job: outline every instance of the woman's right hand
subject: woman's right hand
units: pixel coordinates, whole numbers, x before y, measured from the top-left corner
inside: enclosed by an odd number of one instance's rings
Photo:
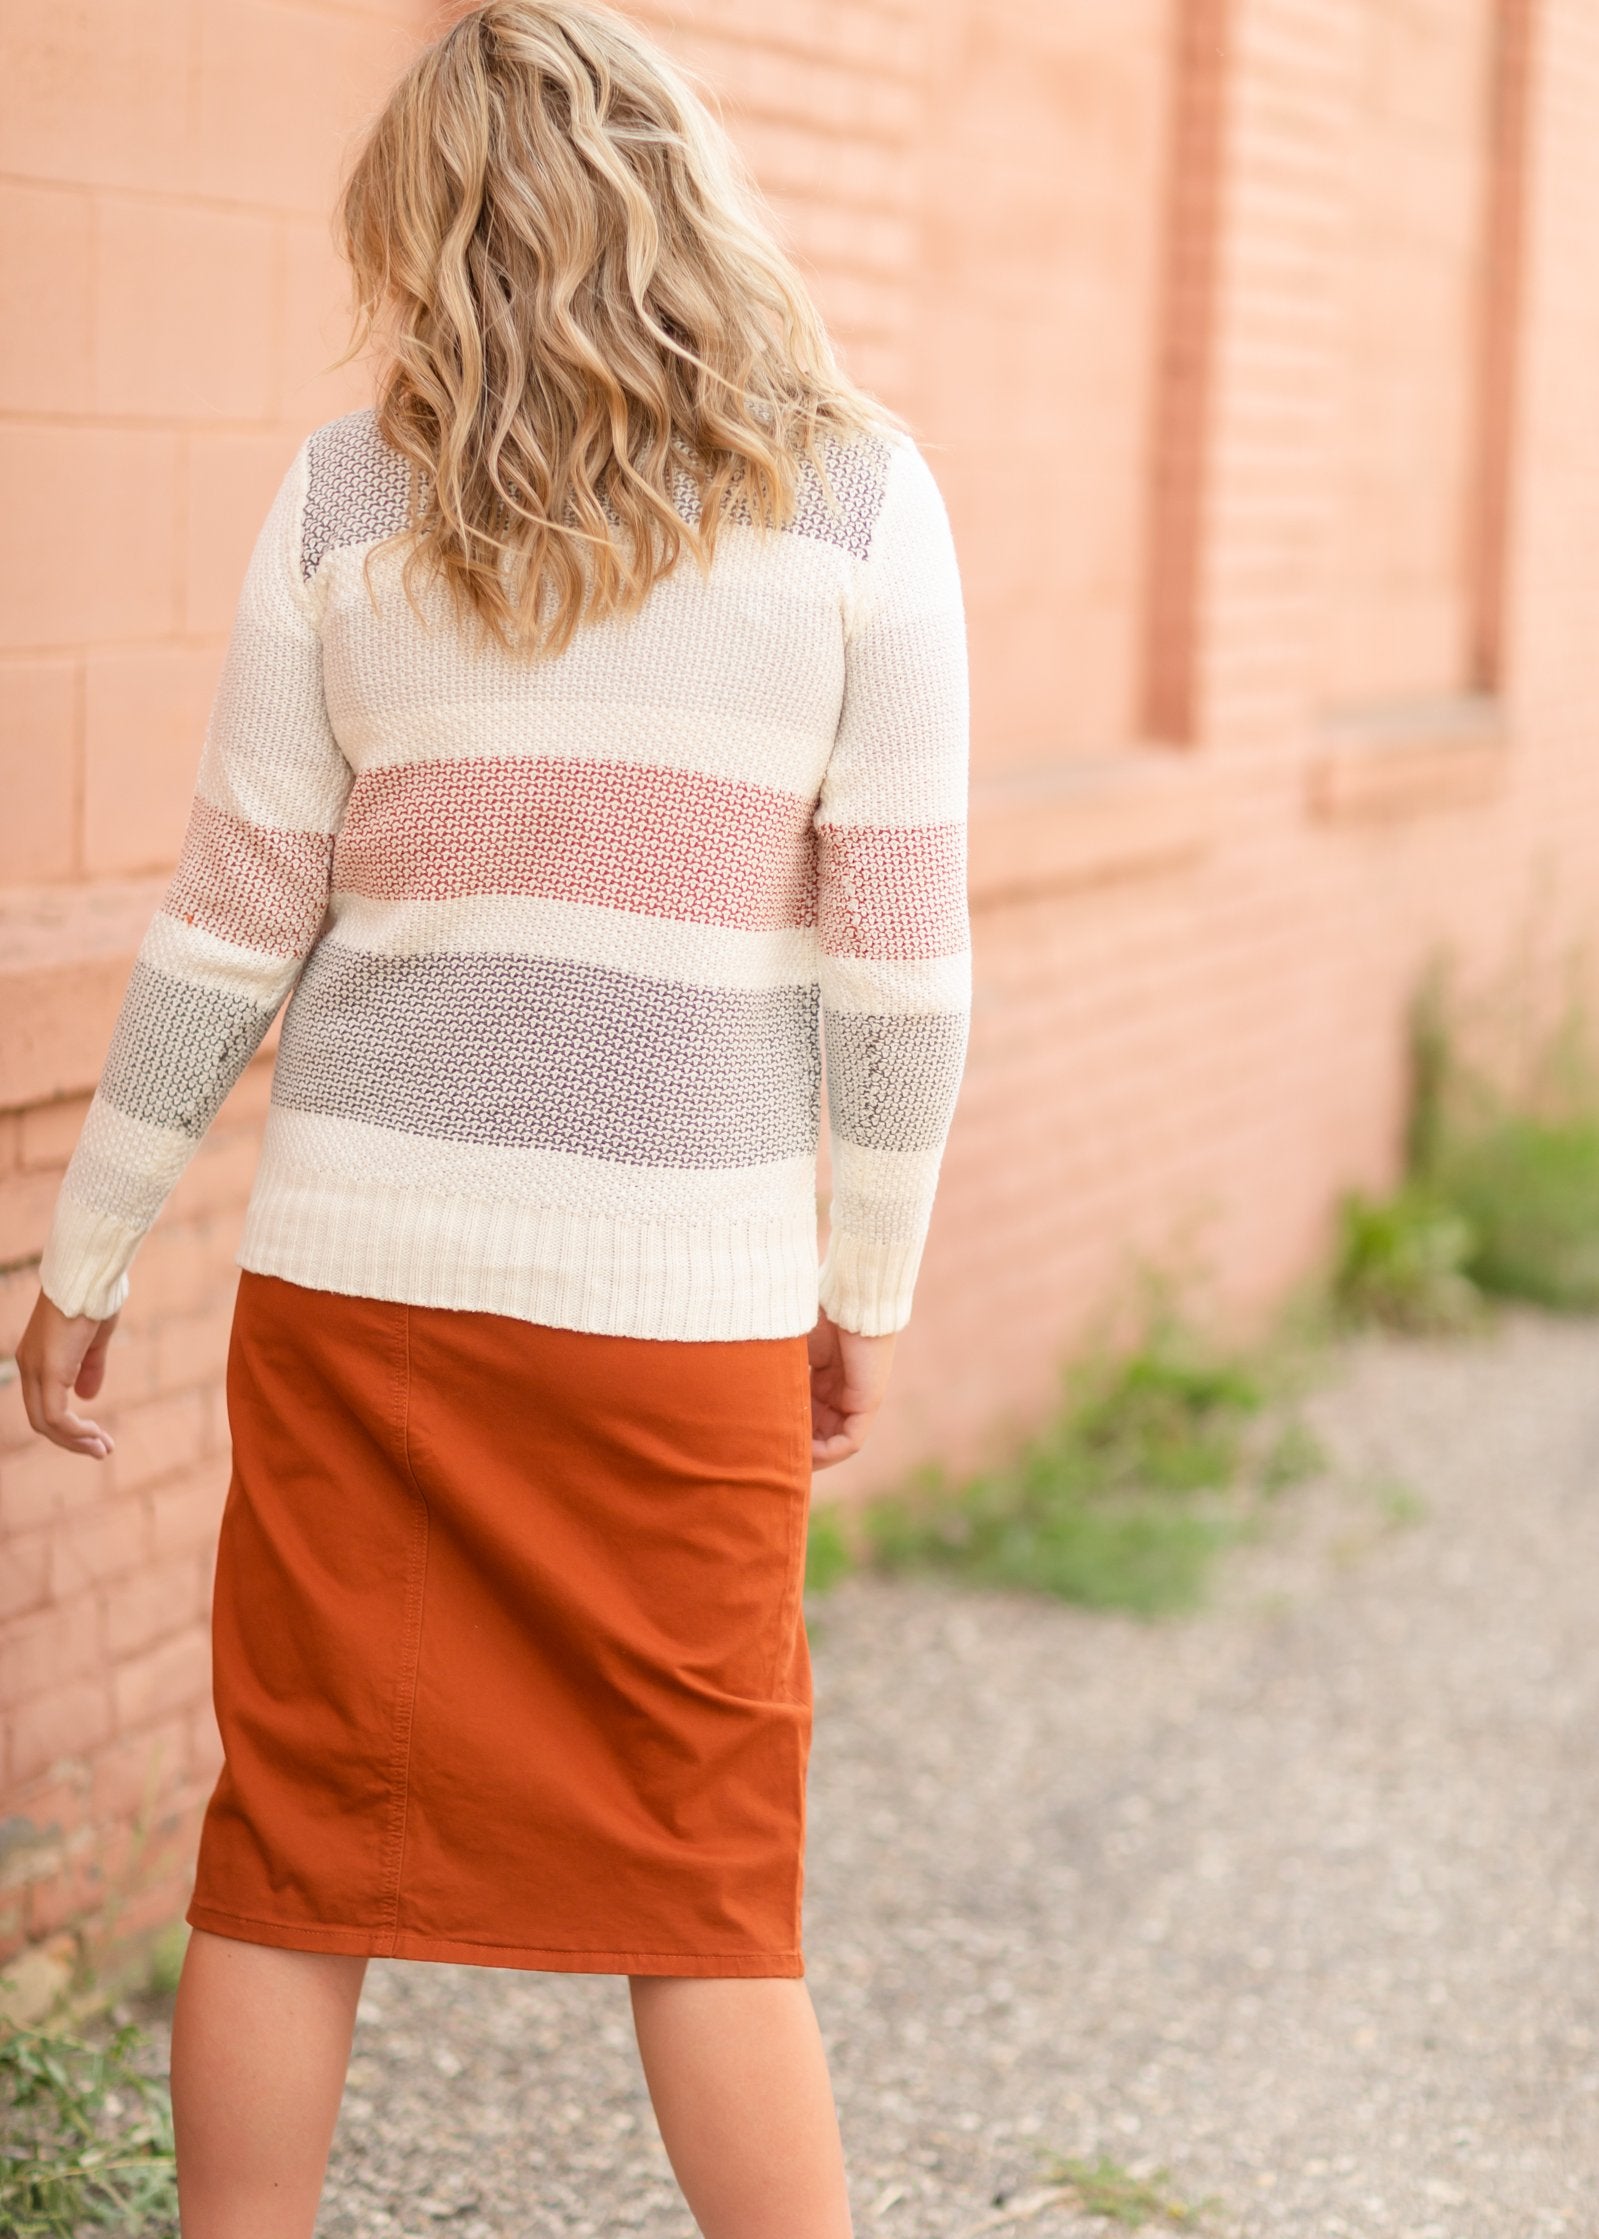
[[[41,1290],[16,1353],[26,1415],[35,1430],[65,1449],[102,1461],[114,1450],[111,1436],[93,1421],[74,1412],[72,1395],[91,1400],[103,1385],[108,1345],[119,1316],[115,1313],[103,1320],[66,1314]]]
[[[808,1339],[812,1394],[813,1468],[820,1470],[847,1460],[860,1451],[885,1394],[898,1335],[868,1336],[841,1328],[823,1311]]]

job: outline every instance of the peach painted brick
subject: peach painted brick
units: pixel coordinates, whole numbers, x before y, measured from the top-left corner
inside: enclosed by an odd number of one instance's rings
[[[174,1794],[186,1781],[188,1766],[188,1731],[183,1719],[177,1716],[120,1736],[94,1754],[87,1808],[96,1823],[130,1822]]]
[[[229,1280],[227,1257],[210,1231],[190,1225],[158,1221],[142,1242],[131,1266],[129,1299],[124,1310],[130,1320],[144,1325],[171,1313],[187,1313],[202,1308],[227,1287]]]
[[[18,1866],[48,1853],[58,1855],[85,1827],[89,1812],[90,1782],[88,1767],[81,1763],[64,1765],[35,1780],[17,1783],[11,1794],[11,1825],[0,1858],[0,1883],[9,1886],[20,1878]]]
[[[21,1115],[20,1162],[25,1168],[63,1169],[76,1146],[86,1117],[90,1099],[86,1096],[74,1096],[31,1107]]]
[[[115,1450],[112,1461],[119,1493],[138,1491],[174,1474],[205,1451],[211,1414],[204,1394],[179,1392],[116,1412],[114,1432]]]
[[[101,1663],[98,1618],[91,1599],[81,1594],[68,1603],[17,1618],[0,1637],[0,1708],[22,1704],[52,1692],[68,1681],[96,1675]]]
[[[5,1457],[25,1444],[31,1444],[36,1435],[27,1420],[20,1380],[14,1376],[0,1381],[0,1530],[19,1528],[29,1522],[44,1522],[53,1511],[53,1503],[47,1499],[32,1516],[23,1513],[21,1502],[6,1503],[3,1490],[3,1474],[6,1464]]]
[[[202,752],[206,723],[220,671],[221,653],[213,648],[156,647],[93,653],[86,663],[84,697],[84,857],[89,876],[110,877],[169,871],[181,848]]]
[[[8,1533],[0,1545],[0,1624],[44,1605],[51,1599],[52,1533],[43,1524],[26,1533]]]
[[[119,1318],[112,1337],[102,1397],[93,1404],[105,1406],[113,1437],[120,1411],[161,1396],[163,1389],[159,1369],[161,1337],[157,1329]]]
[[[96,210],[94,273],[94,409],[103,416],[177,416],[192,421],[260,418],[269,409],[277,243],[270,221],[248,212],[104,197]]]
[[[0,1521],[7,1531],[51,1517],[63,1516],[101,1498],[108,1464],[59,1447],[41,1434],[33,1434],[28,1442],[0,1457]]]
[[[222,1764],[223,1752],[213,1703],[208,1689],[204,1697],[196,1703],[189,1715],[189,1764],[192,1777],[209,1785]]]
[[[79,1511],[54,1531],[52,1578],[55,1598],[63,1603],[74,1595],[137,1572],[149,1553],[151,1537],[148,1513],[136,1496],[113,1496]]]
[[[119,1892],[115,1904],[85,1922],[85,1943],[103,1973],[111,1971],[122,1957],[137,1958],[151,1934],[180,1920],[192,1886],[195,1822],[197,1815],[191,1812],[187,1837],[165,1849],[159,1871],[152,1869],[135,1892]]]
[[[6,1774],[8,1783],[18,1785],[97,1748],[112,1732],[112,1707],[110,1686],[105,1678],[68,1678],[63,1676],[15,1707],[5,1716]]]
[[[0,1262],[13,1263],[40,1253],[57,1194],[57,1180],[49,1171],[16,1172],[0,1180]]]
[[[52,0],[49,6],[12,6],[0,21],[0,74],[8,94],[0,108],[0,170],[35,178],[181,189],[190,179],[189,85],[195,11],[172,0]]]
[[[264,433],[197,432],[186,442],[184,462],[184,585],[182,626],[186,634],[224,638],[232,624],[244,575],[256,537],[295,448],[294,438],[275,431]]]
[[[412,49],[404,27],[384,19],[277,5],[271,0],[233,0],[204,8],[200,14],[198,184],[206,195],[319,215],[326,209],[358,128]]]
[[[237,1126],[251,1133],[265,1119],[270,1101],[272,1068],[270,1048],[266,1044],[247,1067],[223,1104],[215,1126],[220,1135]]]
[[[183,1630],[120,1662],[111,1673],[116,1726],[120,1732],[144,1726],[196,1702],[210,1686],[210,1644],[207,1626],[193,1621]]]
[[[105,1897],[104,1881],[94,1854],[86,1846],[54,1864],[51,1869],[28,1884],[26,1912],[27,1935],[31,1942],[40,1942],[65,1930],[71,1922],[93,1915]]]
[[[117,1663],[167,1638],[206,1614],[205,1590],[190,1560],[156,1562],[108,1584],[100,1593],[105,1651]]]
[[[0,1455],[0,1543],[37,1526],[52,1523],[63,1507],[59,1484],[68,1462],[76,1462],[76,1455],[68,1455],[28,1424],[24,1434],[8,1443]],[[12,1413],[23,1413],[19,1386],[8,1386],[7,1391],[7,1425],[18,1429]],[[82,1461],[77,1467],[95,1467]]]
[[[205,1554],[214,1544],[231,1473],[225,1456],[158,1487],[148,1496],[152,1552],[158,1556],[170,1553]]]
[[[6,804],[0,823],[0,883],[64,879],[77,868],[77,816],[81,720],[81,669],[71,660],[12,660],[0,661],[0,797]]]
[[[158,431],[90,427],[0,426],[0,486],[7,490],[7,532],[0,546],[0,644],[29,648],[74,645],[90,639],[150,637],[166,633],[176,619],[176,439]]]
[[[233,1300],[221,1299],[211,1308],[198,1314],[170,1314],[150,1333],[155,1354],[155,1371],[151,1387],[166,1393],[220,1386],[228,1358],[228,1341],[233,1333]]]
[[[204,1142],[174,1187],[167,1204],[177,1219],[196,1219],[210,1215],[241,1217],[259,1162],[259,1144],[255,1132],[224,1127]]]
[[[368,401],[371,391],[370,372],[358,361],[338,369],[332,365],[351,339],[348,269],[331,248],[328,229],[324,221],[289,217],[282,224],[283,312],[278,336],[276,410],[291,426],[307,427]]]
[[[0,359],[0,411],[79,413],[90,406],[91,264],[92,213],[90,196],[78,189],[41,187],[0,179],[0,329],[7,341]]]

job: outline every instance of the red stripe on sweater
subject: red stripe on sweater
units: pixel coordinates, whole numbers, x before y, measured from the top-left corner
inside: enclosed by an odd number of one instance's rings
[[[813,924],[816,910],[812,804],[782,791],[681,770],[544,757],[450,759],[384,768],[360,775],[353,787],[334,860],[334,886],[382,900],[443,899],[479,894],[514,894],[580,902],[688,922],[762,929]]]
[[[914,960],[961,953],[968,944],[964,829],[956,823],[914,827],[827,825],[819,827],[820,940],[825,953],[844,957]]]
[[[572,901],[686,922],[754,929],[806,926],[821,919],[823,949],[839,955],[910,959],[960,952],[966,941],[964,836],[958,824],[905,828],[835,825],[812,830],[813,804],[783,791],[679,769],[544,757],[484,757],[400,765],[363,773],[352,790],[333,864],[334,887],[381,900],[435,900],[479,894],[512,894]]]
[[[263,826],[235,816],[195,795],[179,860],[161,904],[162,913],[200,927],[225,941],[285,958],[307,952],[315,939],[326,907],[329,866],[334,847],[333,835]]]

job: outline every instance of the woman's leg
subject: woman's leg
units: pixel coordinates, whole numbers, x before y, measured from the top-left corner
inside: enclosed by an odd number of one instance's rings
[[[172,2089],[183,2239],[311,2239],[348,2062],[366,1959],[277,1949],[225,1938],[194,1929],[186,1952],[174,2011]]]
[[[704,2239],[850,2239],[851,2225],[838,2123],[821,2040],[806,1984],[801,1979],[632,1977],[634,2021],[645,2074],[668,2157]]]

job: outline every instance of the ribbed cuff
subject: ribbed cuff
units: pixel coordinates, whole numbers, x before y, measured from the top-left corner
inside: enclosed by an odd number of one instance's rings
[[[128,1267],[144,1235],[113,1216],[95,1211],[63,1194],[58,1197],[40,1266],[40,1288],[63,1313],[103,1320],[121,1310],[129,1291]]]
[[[568,1207],[487,1199],[296,1169],[270,1119],[236,1258],[239,1266],[312,1286],[365,1297],[497,1312],[574,1329],[686,1340],[717,1340],[805,1333],[815,1324],[818,1291],[814,1208],[807,1195],[791,1211],[754,1221],[719,1223],[630,1221]]]
[[[819,1277],[820,1303],[830,1319],[840,1328],[864,1335],[887,1335],[904,1328],[910,1317],[913,1290],[923,1249],[924,1238],[885,1244],[871,1242],[836,1227],[830,1230]]]

